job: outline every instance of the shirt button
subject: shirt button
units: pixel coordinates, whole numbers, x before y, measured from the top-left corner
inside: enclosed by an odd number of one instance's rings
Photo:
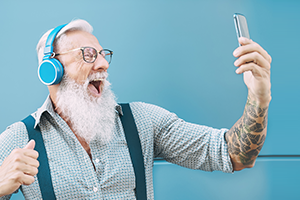
[[[97,187],[93,187],[93,191],[96,192],[98,191],[98,188]]]
[[[96,163],[99,163],[100,160],[97,158],[95,160]]]

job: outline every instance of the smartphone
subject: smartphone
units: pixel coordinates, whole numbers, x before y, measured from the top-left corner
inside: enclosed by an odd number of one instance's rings
[[[236,13],[232,16],[234,17],[234,21],[237,35],[237,38],[241,37],[245,37],[249,39],[250,39],[250,37],[247,24],[246,17],[242,14]]]

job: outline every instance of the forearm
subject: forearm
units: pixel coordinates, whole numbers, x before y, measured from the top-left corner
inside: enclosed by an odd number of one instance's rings
[[[233,165],[234,170],[237,171],[246,168],[253,167],[256,159],[264,143],[266,136],[267,128],[267,124],[268,108],[269,102],[259,103],[258,101],[254,101],[249,94],[243,115],[235,124],[226,134],[225,137],[228,144],[228,149]]]

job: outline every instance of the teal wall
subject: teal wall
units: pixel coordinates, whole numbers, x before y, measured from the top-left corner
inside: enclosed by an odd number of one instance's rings
[[[73,0],[32,1],[14,0],[6,1],[0,0],[0,47],[1,64],[0,83],[1,87],[0,110],[0,130],[2,131],[10,124],[23,118],[34,111],[42,104],[48,93],[47,88],[40,83],[37,77],[37,58],[35,52],[35,46],[44,32],[51,28],[77,18],[85,19],[94,26],[94,32],[103,47],[114,50],[114,58],[109,70],[110,80],[119,102],[143,101],[161,106],[175,113],[187,121],[220,128],[230,128],[242,114],[246,98],[247,91],[241,76],[235,74],[233,51],[238,45],[232,15],[236,12],[243,13],[247,18],[251,38],[265,48],[273,58],[271,79],[272,85],[272,100],[269,111],[269,122],[267,139],[260,155],[300,155],[298,126],[300,119],[299,113],[300,109],[299,103],[300,68],[299,63],[300,1],[284,0],[212,0],[208,1],[200,0],[112,0],[108,1],[98,0],[77,1]],[[179,187],[167,173],[160,173],[166,165],[173,169],[174,165],[156,163],[154,179],[157,200],[164,197],[161,189]],[[284,163],[275,169],[274,175],[286,170],[285,165],[287,161],[278,159]],[[197,172],[193,173],[211,177],[212,181],[221,182],[214,178],[216,173]],[[237,182],[241,181],[238,177],[249,172],[247,170],[231,175]],[[258,164],[250,172],[255,174],[261,165],[272,168],[270,164]],[[180,168],[177,172],[190,174],[189,170]],[[299,176],[296,171],[290,170],[290,176]],[[273,184],[271,188],[275,191],[280,185]],[[226,187],[226,183],[219,183],[218,188]],[[299,183],[293,181],[288,184],[299,186]],[[221,180],[226,180],[227,175],[220,175]],[[193,183],[207,183],[201,179]],[[293,162],[299,167],[299,162],[296,158]],[[272,176],[266,175],[266,179],[271,180]],[[260,199],[275,199],[268,196]],[[177,181],[185,183],[179,176]],[[251,179],[251,183],[255,183],[258,179]],[[170,184],[160,185],[164,181]],[[258,174],[265,174],[266,170]],[[188,189],[190,185],[184,184]]]

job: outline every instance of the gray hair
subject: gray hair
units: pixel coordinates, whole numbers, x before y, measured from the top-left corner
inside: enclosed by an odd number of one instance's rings
[[[55,43],[61,43],[61,38],[63,41],[63,37],[61,36],[64,36],[66,32],[76,30],[80,30],[92,33],[93,29],[93,28],[87,21],[80,19],[76,19],[78,20],[73,20],[60,30],[56,37],[55,42],[53,43],[55,46]],[[48,36],[53,29],[50,29],[41,37],[38,43],[36,48],[38,59],[39,65],[42,62],[44,54],[44,49],[46,41],[48,37]]]

